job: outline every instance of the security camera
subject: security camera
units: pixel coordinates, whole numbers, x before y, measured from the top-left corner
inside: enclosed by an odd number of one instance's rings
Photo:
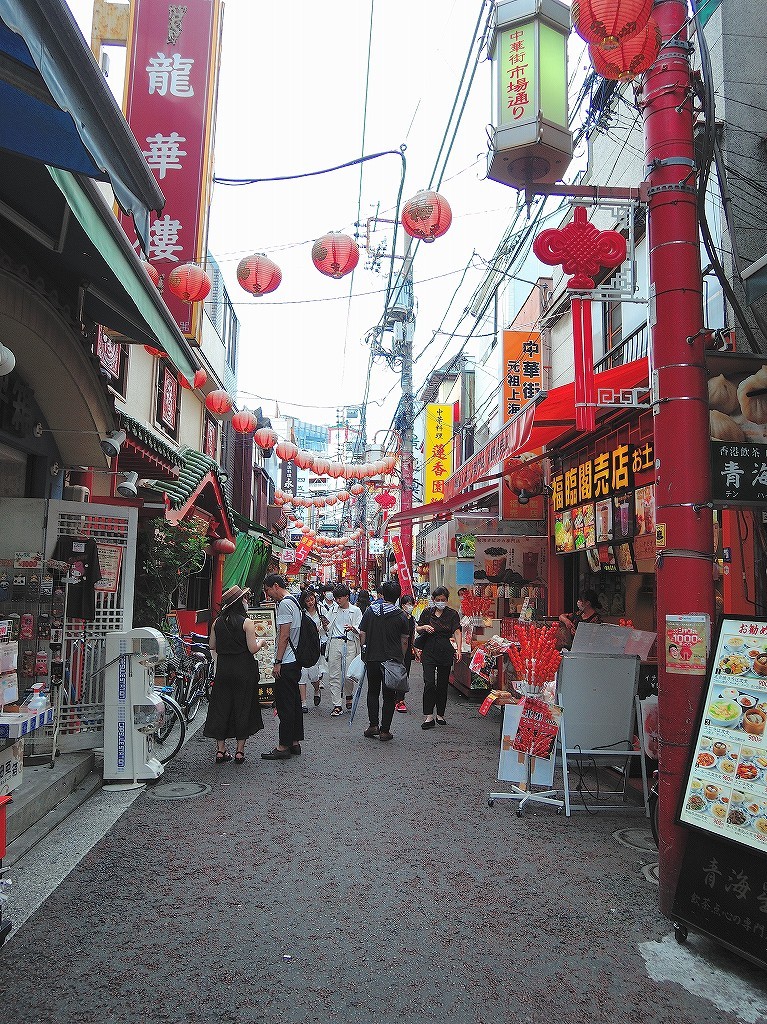
[[[137,497],[137,492],[138,472],[128,472],[124,474],[125,478],[117,484],[117,493],[124,497]]]
[[[100,445],[102,450],[108,457],[113,458],[118,455],[123,444],[125,443],[127,436],[124,430],[118,430],[116,431],[110,431],[107,436],[101,440]]]

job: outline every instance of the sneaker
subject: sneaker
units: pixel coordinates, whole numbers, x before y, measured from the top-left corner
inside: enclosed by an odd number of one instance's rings
[[[331,717],[340,717],[343,713],[343,709],[339,706],[335,706],[331,712]]]
[[[406,713],[408,709],[407,708],[405,701],[399,701],[395,706],[395,711],[402,713]]]
[[[363,736],[370,738],[375,738],[379,736],[380,730],[379,726],[375,725],[371,725],[364,731]]]

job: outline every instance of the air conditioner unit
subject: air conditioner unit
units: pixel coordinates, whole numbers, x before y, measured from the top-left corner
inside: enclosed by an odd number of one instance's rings
[[[63,500],[81,503],[88,503],[90,500],[90,489],[82,484],[63,487]]]

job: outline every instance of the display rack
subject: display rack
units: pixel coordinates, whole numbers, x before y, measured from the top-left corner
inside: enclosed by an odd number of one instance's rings
[[[542,783],[539,789],[534,789],[536,769],[545,771],[548,759],[542,759],[528,753],[519,752],[519,758],[523,766],[524,777],[522,781],[509,779],[512,783],[510,790],[488,793],[487,806],[492,807],[497,800],[507,800],[518,801],[517,816],[521,817],[525,807],[529,802],[554,806],[558,815],[565,805],[564,800],[559,798],[557,789],[553,787],[553,762],[550,780]],[[501,781],[503,774],[503,755],[506,750],[504,728],[513,724],[506,720],[512,717],[508,710],[514,706],[507,703],[503,708],[503,723],[501,733],[501,754],[498,777]],[[526,687],[530,696],[541,696],[540,688]],[[512,726],[516,732],[516,722]]]

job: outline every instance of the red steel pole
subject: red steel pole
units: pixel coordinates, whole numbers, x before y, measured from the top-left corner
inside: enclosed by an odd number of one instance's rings
[[[660,782],[659,787],[659,834],[660,910],[669,916],[686,842],[685,832],[675,824],[695,719],[706,677],[667,672],[664,639],[667,614],[709,613],[713,624],[714,598],[712,556],[713,534],[711,509],[705,506],[711,500],[707,387],[702,336],[702,285],[697,212],[690,55],[686,26],[688,13],[686,0],[655,0],[653,11],[665,42],[658,59],[646,76],[641,93],[649,190],[650,281],[654,296],[651,311],[657,522],[666,526],[666,547],[659,549],[656,578],[659,681]]]

